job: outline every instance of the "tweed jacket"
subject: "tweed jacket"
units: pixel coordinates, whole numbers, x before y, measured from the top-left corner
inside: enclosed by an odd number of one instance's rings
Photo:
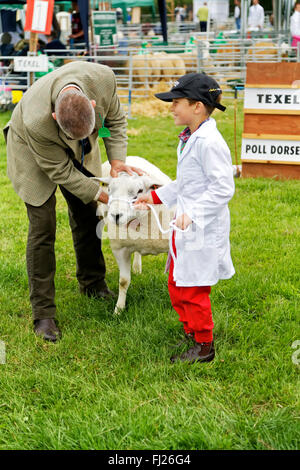
[[[50,197],[59,183],[85,203],[92,201],[95,197],[99,189],[98,183],[87,177],[74,166],[73,160],[81,161],[82,148],[80,141],[72,140],[65,135],[52,116],[56,99],[62,88],[69,84],[76,84],[90,100],[96,100],[95,114],[96,127],[89,139],[91,149],[84,159],[84,167],[95,176],[101,176],[101,159],[98,141],[98,130],[102,125],[102,119],[112,135],[103,139],[109,161],[116,159],[125,161],[127,152],[126,117],[118,98],[116,91],[116,80],[113,72],[109,67],[88,62],[74,61],[50,73],[36,81],[24,95],[14,110],[10,121],[4,129],[7,145],[7,173],[17,194],[26,202],[34,206],[40,206]]]

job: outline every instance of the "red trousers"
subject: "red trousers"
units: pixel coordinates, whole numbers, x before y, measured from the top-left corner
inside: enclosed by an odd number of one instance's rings
[[[177,287],[173,279],[174,262],[172,258],[171,261],[169,273],[168,286],[171,302],[173,307],[179,315],[179,319],[183,324],[184,329],[186,333],[193,333],[196,342],[211,342],[213,338],[212,332],[214,325],[212,317],[211,305],[209,295],[211,291],[211,287],[207,286]],[[172,243],[174,253],[176,257],[175,236],[175,232],[173,232]]]
[[[179,320],[183,323],[184,329],[186,333],[193,333],[196,342],[211,342],[213,338],[212,330],[214,326],[212,318],[211,305],[209,295],[211,291],[211,287],[207,286],[177,287],[173,279],[174,263],[172,257],[169,272],[168,286],[171,302],[173,307],[179,315]],[[154,204],[162,204],[162,202],[157,195],[155,191],[151,192]],[[172,241],[173,250],[176,257],[175,236],[175,232],[173,232]]]

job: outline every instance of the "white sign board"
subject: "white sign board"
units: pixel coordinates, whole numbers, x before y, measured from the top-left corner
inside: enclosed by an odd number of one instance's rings
[[[48,12],[48,2],[39,0],[35,0],[32,21],[32,30],[44,32],[46,29],[47,18]]]
[[[245,109],[256,109],[288,111],[299,111],[300,115],[300,88],[249,88],[245,87],[244,106]]]
[[[242,143],[242,161],[247,161],[251,162],[251,160],[262,161],[291,162],[296,162],[300,164],[300,140],[275,140],[276,135],[273,139],[257,139],[243,138]]]
[[[28,56],[14,57],[14,71],[17,72],[47,72],[48,70],[48,58],[47,56],[42,54],[43,55],[35,56]]]

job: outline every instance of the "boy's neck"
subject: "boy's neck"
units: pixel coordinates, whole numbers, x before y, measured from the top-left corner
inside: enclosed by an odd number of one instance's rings
[[[209,118],[209,115],[202,115],[201,117],[196,120],[188,126],[190,130],[191,134],[192,134],[198,129],[201,124]]]

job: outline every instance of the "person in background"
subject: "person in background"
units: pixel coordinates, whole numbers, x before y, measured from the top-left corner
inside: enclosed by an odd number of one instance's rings
[[[117,21],[119,23],[123,23],[123,12],[121,8],[119,6],[117,9],[116,7],[116,11]]]
[[[129,6],[126,10],[127,12],[127,23],[130,23],[132,18],[131,9]]]
[[[0,48],[1,56],[10,56],[14,54],[14,47],[11,41],[12,39],[11,34],[6,32],[1,35],[1,44]],[[10,61],[8,60],[4,60],[3,63],[6,67],[7,66],[10,64]]]
[[[206,32],[207,30],[207,24],[209,12],[209,10],[205,1],[203,5],[203,6],[200,7],[197,12],[197,17],[199,21],[200,27],[200,31],[202,32]]]
[[[235,4],[234,12],[234,16],[236,25],[236,29],[239,30],[240,30],[241,24],[241,4],[240,0],[234,0],[234,6]]]
[[[72,17],[71,21],[72,25],[72,33],[69,37],[70,43],[71,46],[79,43],[83,43],[84,41],[84,32],[83,27],[81,21],[79,9],[78,5],[76,1],[72,1]]]
[[[290,27],[292,39],[292,45],[293,47],[297,47],[298,43],[300,43],[300,0],[297,0],[294,7],[294,12],[292,16],[291,17],[290,23]]]
[[[43,47],[43,52],[47,53],[47,55],[56,55],[54,56],[66,55],[66,46],[56,37],[54,33],[51,33],[47,38],[47,44]],[[56,51],[61,50],[61,53]],[[56,52],[51,52],[54,51]]]
[[[264,8],[259,4],[259,0],[252,0],[252,4],[249,10],[248,25],[249,29],[256,30],[263,30],[264,24]]]
[[[180,20],[181,22],[185,21],[186,15],[186,5],[182,6],[184,7],[180,7]]]

